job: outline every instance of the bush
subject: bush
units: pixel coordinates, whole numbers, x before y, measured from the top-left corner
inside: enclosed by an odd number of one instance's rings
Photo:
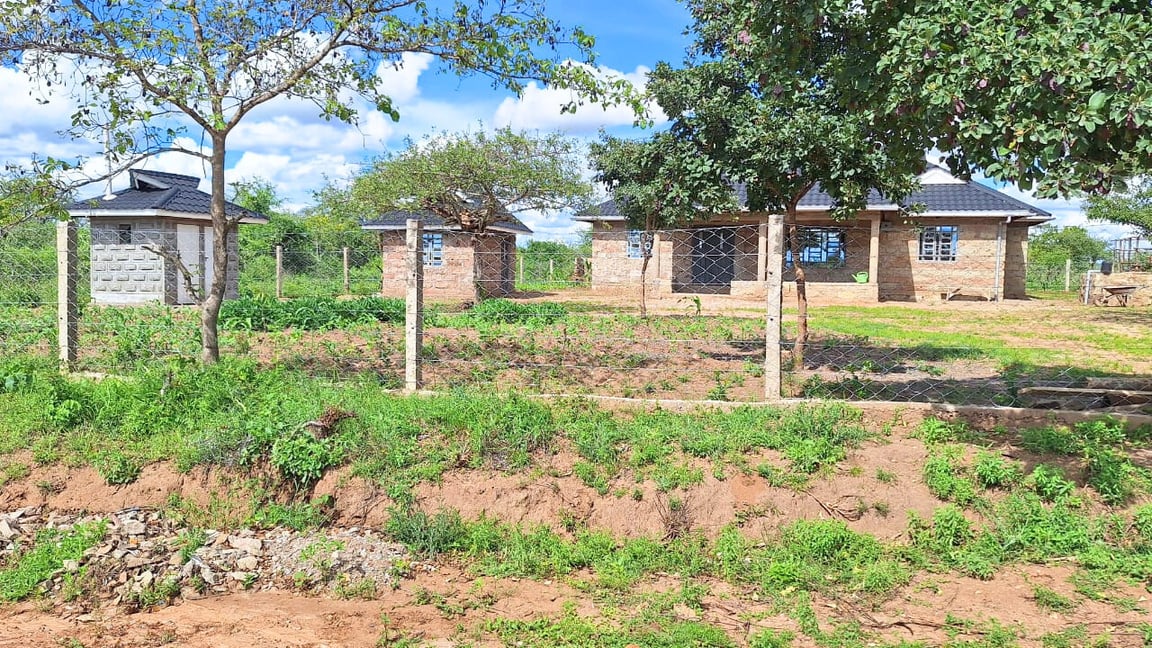
[[[487,323],[512,323],[529,326],[553,324],[567,314],[566,308],[561,304],[549,302],[540,302],[524,303],[501,298],[485,300],[476,305],[469,311],[469,315],[475,320]]]
[[[260,296],[226,301],[221,308],[219,323],[225,330],[268,331],[289,328],[308,330],[332,330],[358,325],[382,322],[398,323],[404,320],[405,308],[403,300],[374,297],[364,297],[352,300],[340,300],[328,297],[308,297],[283,302],[269,297]]]
[[[977,458],[973,470],[974,475],[981,486],[987,489],[1009,487],[1020,480],[1022,472],[1017,462],[1011,461],[991,452],[981,452]]]
[[[1034,490],[1044,501],[1053,502],[1062,500],[1073,494],[1075,490],[1075,484],[1066,479],[1062,470],[1057,467],[1041,464],[1036,467],[1026,480],[1026,484]]]

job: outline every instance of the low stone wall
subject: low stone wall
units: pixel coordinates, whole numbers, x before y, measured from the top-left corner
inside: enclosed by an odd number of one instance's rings
[[[1116,297],[1108,298],[1109,292],[1106,288],[1120,286],[1136,286],[1135,290],[1127,297],[1127,306],[1152,306],[1152,272],[1124,272],[1105,275],[1093,271],[1090,275],[1091,294],[1088,300],[1089,304],[1110,305],[1120,305],[1120,300]],[[1090,277],[1086,277],[1082,285],[1088,285]]]

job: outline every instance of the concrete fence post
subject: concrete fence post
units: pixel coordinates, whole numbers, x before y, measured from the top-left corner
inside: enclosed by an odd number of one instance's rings
[[[781,344],[783,243],[784,224],[782,215],[774,214],[768,217],[766,236],[765,281],[766,293],[765,344],[765,401],[778,401],[782,395]]]
[[[343,271],[343,294],[348,295],[350,294],[350,247],[343,247],[342,253]]]
[[[277,299],[281,299],[283,296],[283,246],[278,244],[275,248],[275,295]]]
[[[1070,259],[1066,259],[1065,268],[1065,272],[1064,291],[1069,293],[1071,282],[1071,270],[1072,260]]]
[[[422,386],[422,365],[423,293],[423,242],[421,221],[416,219],[408,219],[406,229],[406,252],[407,280],[405,322],[406,327],[405,350],[405,390],[411,392],[419,390]]]
[[[79,313],[77,291],[79,272],[76,222],[72,220],[57,222],[56,228],[58,289],[58,335],[59,359],[62,369],[66,371],[71,370],[77,357],[78,349],[78,319]]]

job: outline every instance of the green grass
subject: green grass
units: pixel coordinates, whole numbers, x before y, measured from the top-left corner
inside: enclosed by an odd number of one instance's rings
[[[63,567],[66,560],[80,560],[86,550],[96,545],[104,537],[106,526],[102,521],[77,525],[67,530],[47,529],[38,533],[33,546],[10,557],[0,571],[0,600],[17,601],[25,599],[35,594],[39,585]]]

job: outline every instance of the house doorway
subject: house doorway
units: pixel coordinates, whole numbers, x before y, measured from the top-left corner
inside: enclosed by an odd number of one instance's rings
[[[213,238],[213,229],[195,225],[177,224],[177,247],[180,260],[191,276],[193,287],[203,296],[206,286],[212,282],[212,265],[207,261],[212,252]],[[177,304],[196,304],[196,297],[188,289],[182,273],[176,271]]]
[[[693,231],[692,236],[693,243],[692,262],[692,283],[698,286],[713,287],[730,286],[734,278],[735,230],[730,228],[722,229],[702,229]]]

